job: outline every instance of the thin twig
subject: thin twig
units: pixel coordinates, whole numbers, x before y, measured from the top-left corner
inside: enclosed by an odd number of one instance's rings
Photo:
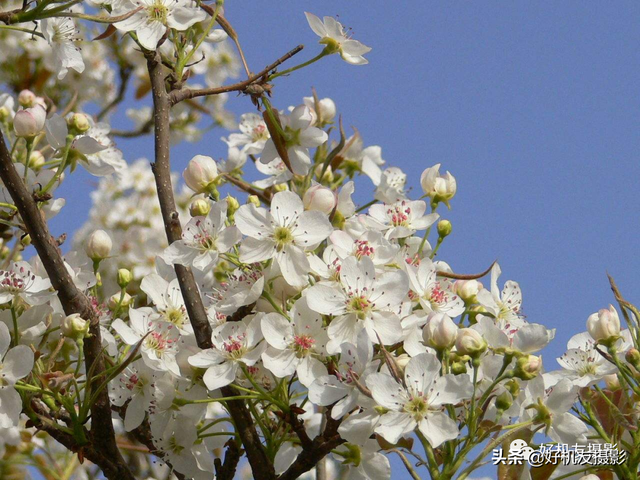
[[[265,75],[301,51],[305,46],[299,45],[268,66],[260,72],[248,78],[247,80],[226,86],[200,89],[184,89],[172,92],[170,96],[171,104],[174,105],[184,100],[203,96],[216,95],[229,92],[238,91],[243,91],[249,86],[262,80]]]

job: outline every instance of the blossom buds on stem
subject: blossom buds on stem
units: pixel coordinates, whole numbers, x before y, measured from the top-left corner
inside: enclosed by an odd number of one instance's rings
[[[607,309],[602,309],[588,317],[587,322],[587,329],[592,338],[598,343],[602,344],[608,347],[612,347],[615,342],[620,338],[620,320],[617,311],[612,305]]]

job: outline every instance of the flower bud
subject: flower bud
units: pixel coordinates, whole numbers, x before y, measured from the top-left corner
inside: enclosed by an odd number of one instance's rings
[[[229,219],[233,219],[235,212],[239,209],[240,205],[238,201],[235,197],[229,195],[226,197],[227,207],[227,215]]]
[[[454,362],[451,366],[451,372],[455,375],[467,374],[467,367],[465,362],[458,361],[460,362]]]
[[[261,203],[259,198],[255,195],[249,195],[247,199],[247,204],[252,204],[257,207],[260,207]]]
[[[596,342],[609,345],[616,341],[620,336],[620,321],[616,310],[611,304],[609,309],[602,309],[588,317],[587,322],[587,330],[591,336]]]
[[[108,257],[112,248],[112,241],[109,235],[104,230],[96,230],[89,237],[85,250],[88,257],[95,261],[99,261]]]
[[[318,184],[311,187],[306,191],[303,197],[303,203],[306,210],[319,211],[328,215],[333,211],[337,204],[337,198],[334,192],[328,188]]]
[[[35,107],[20,110],[15,114],[14,121],[14,130],[17,137],[32,137],[40,133],[44,127],[46,119],[46,110],[40,105],[33,106]]]
[[[625,360],[630,364],[637,369],[640,364],[640,351],[635,348],[631,348],[626,352],[625,356]]]
[[[193,201],[190,207],[190,213],[192,217],[206,216],[210,212],[211,208],[210,202],[204,199],[198,199]]]
[[[197,155],[192,158],[187,167],[183,172],[183,177],[188,187],[196,193],[208,193],[215,187],[214,183],[218,176],[218,171],[216,163],[211,157],[202,155]]]
[[[125,268],[122,268],[118,270],[117,275],[117,282],[118,286],[122,289],[126,288],[132,280],[133,279],[131,271]]]
[[[84,338],[88,332],[89,328],[89,322],[81,318],[78,313],[67,316],[63,321],[61,327],[62,332],[64,336],[77,340]]]
[[[445,219],[439,222],[437,226],[437,229],[439,237],[443,238],[449,235],[452,231],[452,225],[450,221]]]
[[[578,480],[600,480],[600,478],[598,475],[592,474],[588,474],[579,478]]]
[[[540,371],[542,367],[542,361],[541,357],[533,355],[527,355],[521,357],[517,359],[516,365],[514,369],[514,376],[522,380],[530,380],[536,377]]]
[[[331,166],[327,167],[323,176],[322,171],[324,168],[324,164],[319,164],[315,170],[315,175],[319,182],[326,183],[332,183],[335,178],[333,174]],[[320,178],[321,174],[323,177]]]
[[[426,196],[430,197],[433,203],[443,202],[448,206],[448,201],[453,198],[457,190],[456,178],[448,172],[442,177],[439,173],[440,164],[436,164],[435,166],[425,169],[421,176],[421,185]]]
[[[68,126],[72,129],[75,129],[78,133],[83,133],[87,131],[91,128],[91,125],[87,115],[80,113],[74,113],[68,122]]]
[[[467,355],[473,357],[477,357],[487,349],[487,344],[479,332],[471,328],[463,328],[458,330],[458,332],[455,344],[458,354]]]
[[[33,107],[36,103],[36,96],[31,90],[25,89],[20,92],[18,96],[18,103],[24,108],[28,108]]]
[[[287,184],[283,183],[281,183],[273,186],[273,190],[277,193],[278,192],[287,191],[288,189],[288,188]]]
[[[514,398],[517,398],[520,392],[520,384],[518,380],[514,378],[515,379],[511,379],[505,383],[505,387]]]
[[[606,385],[606,388],[613,391],[613,390],[617,390],[621,387],[618,376],[615,374],[604,375],[603,379]]]
[[[125,292],[123,297],[121,291],[109,297],[107,304],[109,310],[114,311],[119,308],[127,307],[132,304],[133,299],[130,295]],[[120,300],[122,297],[122,301]]]
[[[32,241],[31,237],[29,234],[25,234],[27,235],[22,236],[20,240],[20,244],[25,247],[31,245]]]
[[[450,349],[455,344],[458,331],[457,325],[452,321],[450,317],[442,313],[436,313],[431,316],[424,328],[423,335],[426,343],[438,350]]]
[[[404,372],[404,370],[407,365],[411,359],[411,357],[405,353],[403,353],[394,358],[394,360],[399,369]]]
[[[467,303],[475,303],[477,294],[482,287],[482,284],[476,280],[457,280],[454,285],[454,288],[459,297]]]
[[[44,156],[39,150],[35,150],[30,154],[28,166],[33,170],[40,170],[46,161]]]
[[[497,397],[495,402],[496,408],[500,411],[504,411],[508,409],[512,406],[513,402],[513,397],[508,391],[504,391]]]

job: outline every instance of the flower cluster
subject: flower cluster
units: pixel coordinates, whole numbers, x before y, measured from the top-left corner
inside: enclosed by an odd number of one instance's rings
[[[87,3],[46,0],[14,4],[6,25],[36,23],[28,40],[23,30],[1,32],[0,80],[15,92],[0,95],[0,126],[10,146],[0,145],[0,437],[2,474],[25,464],[45,469],[39,450],[52,458],[65,453],[37,433],[44,431],[79,457],[78,476],[95,471],[81,463],[85,455],[110,478],[133,478],[119,448],[143,478],[230,478],[245,451],[255,478],[297,478],[323,461],[336,478],[385,480],[392,477],[390,456],[398,455],[412,478],[467,479],[485,460],[492,448],[517,437],[536,443],[542,436],[562,444],[615,443],[629,455],[629,463],[605,466],[555,465],[543,474],[508,465],[500,478],[565,478],[613,471],[619,478],[638,478],[637,402],[640,395],[640,313],[612,286],[629,328],[624,329],[613,305],[588,317],[586,331],[572,337],[556,371],[544,371],[540,352],[552,341],[556,330],[525,319],[519,283],[501,280],[497,262],[478,275],[453,270],[465,264],[451,251],[446,262],[440,251],[454,227],[443,216],[457,194],[456,178],[437,164],[423,170],[417,195],[406,187],[407,174],[383,160],[381,146],[367,145],[358,130],[347,136],[333,100],[313,94],[297,105],[278,110],[269,98],[276,79],[336,53],[351,65],[364,65],[370,48],[357,41],[335,18],[305,14],[310,27],[320,38],[321,51],[314,59],[278,72],[283,59],[256,77],[248,68],[237,36],[219,1],[212,5],[190,0],[94,0]],[[87,223],[76,233],[70,253],[60,253],[65,237],[52,238],[45,224],[66,205],[56,189],[63,182],[72,182],[78,165],[99,178]],[[198,140],[211,126],[228,126],[224,158],[215,159],[209,145],[182,171],[183,187],[169,172],[169,143]],[[146,135],[155,127],[156,157],[151,169],[145,159],[127,163],[114,138]],[[136,125],[133,130],[112,129],[109,116],[125,98],[128,78],[137,80],[136,97],[152,96],[153,104],[126,112]],[[233,120],[223,108],[227,89],[249,96],[258,109]],[[92,23],[110,25],[94,42],[83,42]],[[238,76],[243,65],[249,80],[220,89],[225,80]],[[99,109],[94,116],[85,112],[90,102]],[[118,91],[112,86],[117,73],[122,83]],[[27,260],[31,243],[38,254]],[[70,469],[55,477],[70,478]]]

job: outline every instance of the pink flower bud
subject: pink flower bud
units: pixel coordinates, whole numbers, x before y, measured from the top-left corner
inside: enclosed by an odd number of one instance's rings
[[[31,90],[25,89],[20,92],[18,96],[18,103],[24,108],[28,108],[34,106],[36,103],[36,96]]]
[[[36,106],[18,111],[15,115],[14,120],[14,130],[17,137],[32,137],[38,134],[43,130],[46,118],[46,111],[41,105],[36,105]]]
[[[303,197],[303,203],[306,210],[319,211],[329,215],[334,209],[337,204],[337,198],[334,192],[330,189],[321,185],[314,185],[306,191]]]

